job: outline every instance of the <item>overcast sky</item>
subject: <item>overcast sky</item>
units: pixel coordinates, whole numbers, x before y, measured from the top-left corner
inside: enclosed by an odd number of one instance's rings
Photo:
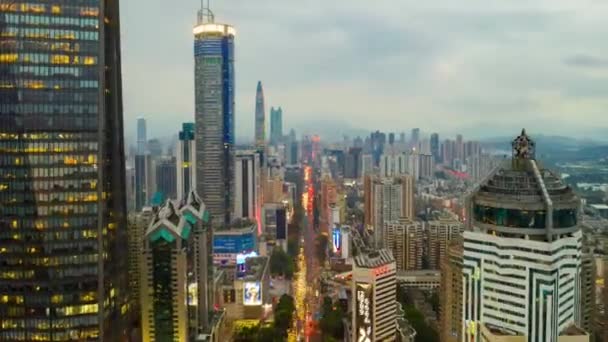
[[[236,117],[237,137],[252,137],[256,83],[263,81],[267,106],[283,106],[284,126],[307,127],[325,122],[370,130],[402,131],[417,127],[451,134],[457,132],[478,136],[513,134],[524,125],[531,132],[601,138],[608,132],[608,0],[307,0],[211,0],[217,21],[236,26]],[[148,119],[149,136],[165,136],[176,133],[182,121],[193,121],[193,28],[200,3],[196,1],[127,0],[121,2],[124,99],[127,136],[134,136],[135,117],[142,115]]]

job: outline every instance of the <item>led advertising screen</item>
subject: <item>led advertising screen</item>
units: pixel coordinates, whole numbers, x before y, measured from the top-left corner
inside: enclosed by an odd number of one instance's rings
[[[213,243],[213,252],[220,254],[233,254],[246,253],[251,251],[255,249],[255,237],[253,232],[251,233],[246,233],[238,235],[229,234],[225,234],[218,233],[214,234]]]
[[[262,299],[261,286],[260,282],[246,282],[243,286],[243,305],[248,306],[256,306],[262,304]]]
[[[276,236],[277,240],[283,240],[287,239],[286,211],[284,208],[281,208],[276,210]]]
[[[356,284],[356,324],[357,336],[356,340],[362,342],[372,342],[372,299],[371,295],[372,285],[370,284],[360,282]]]
[[[338,255],[341,249],[341,235],[340,228],[338,227],[334,227],[332,231],[332,237],[333,253]]]

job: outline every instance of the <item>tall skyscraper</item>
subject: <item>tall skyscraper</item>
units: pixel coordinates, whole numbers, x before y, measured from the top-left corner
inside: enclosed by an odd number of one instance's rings
[[[166,156],[157,160],[155,164],[155,169],[156,192],[159,192],[163,194],[164,198],[176,198],[177,190],[177,176],[176,157]]]
[[[148,204],[156,185],[154,182],[155,179],[152,167],[152,159],[150,155],[146,154],[144,155],[136,155],[134,159],[135,161],[135,207],[136,211],[140,211],[144,206]]]
[[[413,128],[411,132],[410,145],[410,149],[417,149],[419,148],[420,140],[420,129],[418,128]]]
[[[456,321],[444,322],[444,329],[458,341],[475,340],[482,336],[491,341],[506,340],[505,335],[516,341],[540,341],[555,342],[565,340],[559,336],[568,336],[566,340],[579,341],[589,341],[589,336],[576,326],[582,322],[581,301],[582,280],[581,249],[582,234],[579,226],[578,215],[580,201],[569,186],[563,183],[559,176],[540,166],[535,159],[535,144],[524,132],[513,141],[513,157],[476,187],[467,200],[467,226],[463,236],[461,258],[450,258],[453,262],[448,268],[453,276],[443,285],[452,292],[450,296],[452,303],[441,310],[446,310],[441,316]],[[464,282],[455,287],[450,281]]]
[[[145,118],[141,117],[137,118],[137,144],[136,151],[137,155],[145,155],[147,151],[147,127]]]
[[[272,106],[270,112],[271,127],[270,132],[271,130],[271,140],[272,144],[277,144],[283,139],[282,112],[282,108],[280,107],[276,109]]]
[[[353,295],[352,306],[352,341],[370,342],[375,341],[396,341],[396,323],[397,317],[396,302],[397,290],[395,261],[390,251],[385,249],[381,249],[372,253],[357,255],[354,259],[352,278],[352,291]]]
[[[233,26],[225,24],[215,23],[213,13],[206,7],[199,11],[198,24],[194,29],[195,78],[196,168],[196,191],[200,193],[212,216],[214,224],[229,224],[233,207],[234,183],[234,93],[235,87],[234,54],[234,41],[236,32]]]
[[[464,145],[463,136],[460,134],[459,133],[456,137],[455,148],[455,158],[459,159],[461,162],[464,158]]]
[[[361,159],[362,149],[359,147],[354,147],[349,149],[347,154],[345,158],[345,178],[354,179],[358,179],[361,175]]]
[[[397,220],[401,218],[413,219],[414,213],[414,179],[408,175],[386,178],[374,176],[366,176],[364,182],[364,194],[365,198],[364,209],[364,217],[366,226],[374,231],[374,238],[377,247],[380,248],[384,242],[384,226],[385,222]]]
[[[140,211],[147,202],[148,197],[152,195],[148,191],[149,174],[151,170],[149,168],[149,158],[145,157],[148,155],[146,122],[145,118],[141,117],[137,119],[137,139],[136,154],[134,158],[135,166],[135,207],[136,211]]]
[[[193,191],[196,184],[196,157],[195,134],[195,127],[194,123],[182,123],[182,129],[179,133],[176,153],[177,181],[177,200],[183,200],[192,189]]]
[[[434,159],[434,163],[440,163],[441,161],[440,146],[439,137],[438,133],[432,133],[430,139],[430,147],[431,151],[430,151]]]
[[[128,309],[127,300],[126,215],[120,48],[119,1],[68,2],[56,0],[33,2],[18,0],[0,3],[0,38],[2,45],[0,63],[0,212],[0,266],[0,340],[5,341],[119,341],[124,330]]]
[[[266,143],[266,139],[265,132],[266,129],[264,96],[263,89],[261,81],[258,81],[256,92],[255,113],[255,144],[257,149],[263,151]]]

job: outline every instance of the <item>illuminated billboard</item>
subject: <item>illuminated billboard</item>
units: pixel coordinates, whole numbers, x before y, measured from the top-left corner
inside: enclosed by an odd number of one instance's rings
[[[372,285],[370,284],[358,282],[356,285],[356,332],[357,336],[356,341],[363,342],[372,342],[372,295],[371,297],[372,289]]]
[[[262,303],[261,282],[246,282],[243,286],[243,305],[248,306],[254,306],[261,305]]]
[[[283,240],[287,239],[287,233],[286,212],[285,208],[280,208],[276,210],[276,236],[277,240]]]
[[[226,235],[221,232],[214,233],[213,242],[213,252],[217,254],[232,254],[247,253],[256,249],[256,239],[255,232],[252,230],[240,234],[236,234],[229,232]]]
[[[247,258],[256,257],[259,255],[254,251],[252,251],[252,252],[244,254],[242,253],[236,255],[236,263],[237,265],[241,265],[245,263]]]
[[[338,227],[334,227],[332,231],[332,238],[333,252],[334,254],[338,254],[341,250],[341,235],[340,228]]]

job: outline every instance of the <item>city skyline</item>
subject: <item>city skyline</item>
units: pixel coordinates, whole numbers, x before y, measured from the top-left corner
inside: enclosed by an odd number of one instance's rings
[[[296,7],[278,2],[242,3],[218,2],[212,4],[217,20],[236,24],[239,39],[235,118],[237,137],[253,137],[253,109],[251,103],[255,97],[255,85],[260,78],[265,84],[267,107],[280,105],[290,113],[284,119],[286,127],[298,128],[306,121],[320,121],[330,116],[334,122],[351,122],[354,128],[369,127],[373,119],[379,129],[388,129],[387,125],[417,127],[428,130],[433,124],[440,133],[461,132],[466,135],[504,135],[525,125],[531,132],[543,130],[546,134],[568,134],[574,127],[578,136],[601,138],[601,127],[608,125],[602,109],[607,101],[600,98],[608,70],[604,47],[593,43],[607,28],[598,21],[606,15],[606,7],[590,0],[576,3],[538,0],[521,4],[504,3],[490,5],[480,1],[469,2],[465,5],[425,4],[409,1],[370,5],[361,1],[324,3],[313,1]],[[174,8],[176,14],[170,18],[163,18],[164,8],[147,4],[147,16],[137,16],[141,2],[124,3],[124,28],[125,109],[128,134],[136,117],[144,114],[150,121],[152,135],[162,135],[162,127],[170,127],[169,120],[177,115],[179,122],[192,120],[194,103],[192,95],[187,89],[193,84],[190,32],[197,1]],[[158,93],[151,96],[145,84],[159,83]],[[157,51],[157,41],[162,41],[168,52]],[[157,37],[154,42],[139,38],[151,34]],[[551,119],[550,124],[541,126],[538,119]],[[483,131],[490,122],[495,129]],[[438,120],[442,117],[453,117],[455,120]],[[163,25],[156,25],[162,16]]]

